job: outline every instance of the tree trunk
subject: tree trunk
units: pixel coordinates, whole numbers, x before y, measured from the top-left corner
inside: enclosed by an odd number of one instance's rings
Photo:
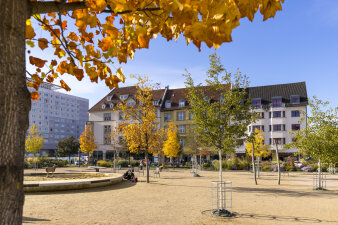
[[[149,183],[149,162],[148,157],[148,153],[146,150],[145,154],[146,162],[146,167],[147,173],[146,182]]]
[[[254,142],[252,142],[252,163],[254,178],[255,184],[257,185],[256,170],[255,162],[254,151]]]
[[[0,110],[0,224],[21,224],[24,200],[23,183],[24,156],[25,144],[25,137],[29,124],[28,116],[31,104],[30,99],[30,95],[27,89],[25,73],[25,23],[27,15],[28,1],[16,0],[10,1],[1,1],[0,14],[0,26],[1,30],[0,35]]]
[[[280,171],[280,167],[279,154],[277,142],[275,140],[276,150],[276,156],[277,162],[278,176],[278,185],[280,185],[280,174],[281,176]]]
[[[318,163],[318,190],[322,190],[323,188],[321,182],[322,181],[321,176],[321,162],[319,158]]]
[[[221,211],[223,208],[223,192],[222,188],[223,190],[222,181],[223,183],[222,174],[222,154],[220,149],[219,151],[219,176],[220,188],[219,193],[220,191],[219,196],[219,207],[218,207]]]

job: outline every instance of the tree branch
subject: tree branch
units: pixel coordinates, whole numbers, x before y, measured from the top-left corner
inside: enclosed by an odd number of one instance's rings
[[[72,2],[68,3],[51,1],[44,2],[42,1],[37,1],[33,2],[29,2],[30,6],[30,13],[29,15],[31,16],[35,14],[42,14],[55,12],[57,13],[61,13],[69,11],[73,11],[79,9],[84,9],[88,8],[85,3],[84,1],[80,2]]]

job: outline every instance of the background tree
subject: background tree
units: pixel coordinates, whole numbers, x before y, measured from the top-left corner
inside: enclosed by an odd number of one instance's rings
[[[172,122],[171,121],[168,125],[167,134],[166,133],[167,138],[165,142],[164,141],[163,151],[164,155],[168,157],[177,157],[181,146],[178,138],[178,134],[176,125]]]
[[[267,156],[271,155],[271,151],[269,151],[270,146],[265,144],[264,141],[264,135],[263,135],[261,130],[255,129],[256,130],[252,133],[252,137],[250,141],[246,143],[246,150],[249,156],[250,155],[252,158],[252,163],[254,178],[255,183],[257,186],[257,182],[256,173],[257,175],[255,161],[255,156],[262,157],[269,157]]]
[[[148,77],[138,77],[138,81],[136,85],[136,92],[133,97],[137,103],[134,105],[128,104],[125,100],[120,104],[118,104],[115,110],[122,112],[124,122],[120,125],[122,129],[122,133],[126,141],[128,148],[131,153],[144,153],[146,158],[147,166],[147,183],[149,183],[149,154],[156,153],[162,149],[162,146],[160,149],[159,143],[163,138],[164,134],[163,130],[159,128],[159,123],[156,118],[155,110],[155,106],[153,104],[152,91],[155,87],[149,83]]]
[[[310,157],[318,161],[318,169],[319,185],[318,189],[322,189],[321,182],[320,183],[321,175],[321,163],[332,163],[336,164],[338,161],[338,107],[333,108],[329,108],[329,102],[325,102],[314,97],[309,103],[310,109],[310,113],[302,112],[303,116],[302,115],[301,121],[306,121],[306,127],[300,130],[290,132],[292,136],[294,141],[285,145],[284,144],[284,148],[294,148],[298,149],[299,153]]]
[[[80,145],[78,141],[72,136],[69,137],[63,140],[60,140],[57,144],[57,149],[58,147],[56,154],[61,157],[68,156],[69,160],[69,164],[70,162],[70,156],[74,154],[77,154],[80,147]],[[80,163],[80,158],[79,160],[79,165]]]
[[[116,158],[117,150],[118,146],[121,146],[122,144],[119,138],[120,137],[120,133],[118,129],[118,127],[113,127],[111,133],[111,145],[113,149],[114,153],[114,162],[113,160],[114,168],[114,173],[116,170]]]
[[[83,132],[80,136],[79,140],[80,146],[80,150],[85,153],[88,153],[88,165],[89,163],[89,155],[91,154],[98,148],[95,142],[95,138],[94,134],[92,130],[93,128],[90,126],[86,126],[84,131]]]
[[[236,147],[243,143],[243,139],[247,137],[247,126],[252,122],[255,115],[250,109],[250,102],[246,97],[247,94],[245,89],[248,84],[246,77],[239,72],[235,74],[227,73],[220,61],[220,58],[214,54],[210,56],[210,68],[207,73],[206,86],[196,85],[188,72],[187,76],[186,86],[188,90],[187,98],[191,107],[190,111],[192,112],[195,125],[194,130],[199,137],[199,139],[205,146],[214,148],[218,150],[220,168],[219,171],[219,182],[223,182],[222,175],[222,153],[233,153]],[[222,199],[222,191],[219,198]],[[220,206],[221,211],[223,206]]]
[[[215,1],[187,1],[183,4],[179,1],[166,0],[152,1],[142,0],[138,1],[128,0],[124,2],[118,1],[93,0],[29,1],[14,0],[1,2],[0,43],[4,46],[0,52],[0,64],[3,65],[0,70],[0,90],[2,98],[0,98],[0,128],[2,140],[11,140],[0,142],[0,179],[4,184],[0,192],[0,212],[0,224],[16,224],[22,222],[22,213],[24,198],[23,185],[23,170],[25,137],[29,124],[28,116],[31,106],[30,98],[38,99],[38,92],[29,93],[26,83],[26,75],[33,79],[27,84],[37,89],[43,81],[56,82],[58,78],[61,85],[65,90],[70,90],[69,86],[58,76],[68,74],[74,76],[81,81],[85,74],[94,82],[99,78],[105,81],[108,86],[112,88],[125,79],[120,68],[114,74],[110,68],[113,57],[117,59],[120,63],[127,62],[127,57],[132,58],[136,49],[148,48],[150,39],[160,34],[168,40],[177,39],[179,35],[183,33],[188,43],[192,41],[199,49],[203,41],[209,47],[219,47],[222,43],[231,41],[231,31],[239,25],[240,18],[247,17],[251,22],[259,8],[264,20],[275,16],[276,11],[281,10],[281,3],[285,0],[265,0],[249,1],[245,0]],[[29,72],[25,64],[25,53],[31,54],[30,48],[37,45],[42,52],[50,50],[52,54],[48,54],[48,58],[42,59],[38,57],[42,54],[38,51],[28,57],[32,68]]]
[[[42,149],[44,139],[42,135],[38,132],[38,128],[34,123],[29,130],[29,132],[26,138],[25,145],[25,150],[30,153],[32,153],[34,154]]]

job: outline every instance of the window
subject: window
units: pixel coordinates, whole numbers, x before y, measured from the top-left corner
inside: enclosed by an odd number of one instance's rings
[[[110,105],[110,109],[113,109],[114,105],[112,102]]]
[[[184,144],[184,139],[180,138],[182,139],[179,139],[179,141],[182,147],[184,147],[185,143]]]
[[[111,101],[111,96],[108,96],[107,99],[107,101]]]
[[[153,105],[155,106],[158,106],[158,101],[153,101]]]
[[[272,98],[272,107],[281,107],[282,105],[282,98],[280,97],[274,97],[276,98]]]
[[[256,126],[252,126],[253,132],[256,132],[256,128],[258,130],[261,130],[261,126],[259,125],[254,125]]]
[[[104,134],[110,134],[111,132],[111,126],[109,125],[105,125],[104,128]]]
[[[292,131],[300,130],[300,124],[292,124],[291,127]]]
[[[185,112],[178,112],[177,115],[177,120],[181,121],[184,120],[185,120]]]
[[[102,104],[102,109],[105,109],[106,107],[106,105],[104,104]]]
[[[123,120],[123,113],[121,112],[119,112],[119,120]]]
[[[264,117],[264,112],[256,112],[256,113],[258,116],[258,118],[263,119]]]
[[[135,102],[128,102],[127,105],[131,106],[135,106]]]
[[[291,103],[294,104],[299,104],[300,102],[300,96],[298,95],[292,95],[290,99],[291,99]]]
[[[282,129],[282,128],[281,124],[276,124],[274,125],[273,126],[273,131],[281,131]]]
[[[186,100],[182,99],[180,100],[179,101],[179,107],[184,107],[185,105],[185,101]]]
[[[128,98],[128,95],[120,95],[120,100],[124,100]]]
[[[193,120],[193,114],[191,113],[189,113],[189,120]]]
[[[269,140],[269,144],[272,145],[279,144],[277,145],[285,144],[285,138],[272,138],[274,139],[270,138]]]
[[[291,117],[300,117],[300,111],[298,110],[293,110],[295,111],[291,111]]]
[[[273,118],[277,118],[281,117],[281,111],[274,111],[273,114]]]
[[[185,125],[179,125],[178,133],[185,133]]]
[[[165,103],[165,108],[170,108],[171,106],[171,101],[169,100],[168,99]]]
[[[104,144],[111,144],[111,140],[110,137],[104,137]]]
[[[111,113],[104,113],[104,121],[110,121],[111,119]]]
[[[167,112],[169,113],[164,113],[164,121],[167,122],[171,121],[171,112]]]
[[[256,107],[261,108],[261,99],[259,98],[255,98],[257,99],[253,99],[252,102],[252,107]]]

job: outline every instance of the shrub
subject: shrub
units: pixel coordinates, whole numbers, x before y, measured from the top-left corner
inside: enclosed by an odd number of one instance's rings
[[[262,166],[262,170],[265,171],[271,171],[271,166]]]
[[[98,166],[107,167],[111,167],[112,163],[104,160],[99,160],[97,163]]]
[[[239,167],[235,164],[234,163],[231,167],[231,170],[237,170],[238,168]]]
[[[286,171],[295,171],[298,169],[294,166],[286,166]]]
[[[32,168],[32,167],[31,163],[26,160],[24,160],[24,168],[27,169]]]
[[[117,161],[117,165],[121,166],[122,167],[128,167],[128,161],[123,159]]]
[[[185,165],[185,167],[189,167],[190,168],[191,167],[191,163],[190,162],[186,162]]]
[[[219,160],[213,160],[212,163],[213,168],[218,169],[219,169]]]
[[[207,163],[203,163],[202,166],[204,168],[210,168],[211,166],[211,165],[208,161]]]

